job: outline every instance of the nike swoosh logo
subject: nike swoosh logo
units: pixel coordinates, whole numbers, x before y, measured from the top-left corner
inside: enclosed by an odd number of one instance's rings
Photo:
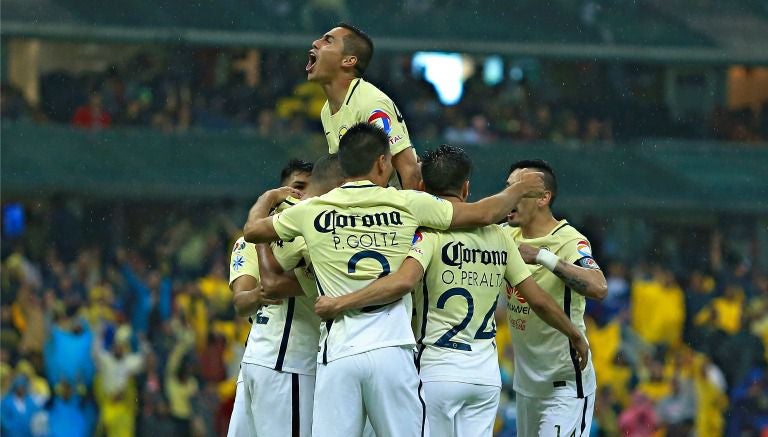
[[[331,132],[325,132],[325,135],[327,135],[331,134]]]

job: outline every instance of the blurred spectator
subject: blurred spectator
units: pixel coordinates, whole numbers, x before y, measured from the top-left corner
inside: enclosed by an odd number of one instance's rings
[[[61,381],[57,387],[50,409],[49,416],[50,437],[85,437],[91,435],[87,420],[85,409],[85,400],[83,397],[87,389],[84,385],[78,385],[73,387],[68,381]]]
[[[25,437],[33,435],[32,424],[33,418],[42,408],[35,402],[28,391],[29,380],[24,375],[18,375],[14,379],[8,393],[4,395],[0,404],[0,409],[2,412],[2,421],[0,425],[3,436],[10,437]]]
[[[170,413],[175,421],[175,435],[190,435],[192,428],[192,397],[198,393],[198,384],[193,375],[192,363],[184,357],[195,343],[195,332],[183,326],[181,322],[175,324],[174,330],[177,342],[168,359],[165,374],[165,388],[170,407]]]
[[[77,108],[73,116],[72,121],[73,126],[88,129],[96,130],[106,128],[110,126],[112,122],[112,118],[108,112],[103,108],[102,101],[102,94],[98,91],[94,91],[89,95],[87,104]]]
[[[627,408],[619,417],[619,428],[622,435],[629,437],[649,437],[654,435],[658,425],[658,420],[654,410],[654,406],[650,399],[641,393],[634,393],[632,397],[631,407]]]
[[[684,295],[671,273],[660,266],[656,265],[652,267],[649,277],[640,277],[635,279],[631,289],[631,312],[632,328],[645,342],[656,345],[662,344],[676,346],[682,341],[682,330],[685,317]]]

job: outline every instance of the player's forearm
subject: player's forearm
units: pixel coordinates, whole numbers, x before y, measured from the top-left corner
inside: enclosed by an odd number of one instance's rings
[[[252,207],[249,212],[248,217],[243,230],[244,238],[247,242],[254,243],[268,242],[269,240],[263,231],[264,225],[264,221],[268,220],[269,212],[273,206],[273,202],[268,192],[262,195]]]
[[[413,148],[408,148],[393,156],[392,161],[393,166],[397,172],[403,189],[407,189],[418,190],[422,179],[421,170],[417,160],[416,154]]]
[[[413,287],[413,284],[395,275],[390,275],[375,281],[366,287],[353,293],[347,294],[337,298],[337,303],[339,312],[361,309],[369,306],[389,304],[409,293]]]
[[[259,296],[257,291],[254,289],[252,290],[248,290],[236,291],[233,296],[233,303],[237,317],[248,317],[256,312],[261,307]]]
[[[451,224],[451,228],[460,228],[485,226],[499,222],[514,208],[514,206],[522,196],[518,195],[515,190],[510,187],[499,193],[482,199],[474,203],[454,205],[454,216]]]
[[[596,269],[589,269],[585,268],[559,260],[553,272],[557,276],[572,290],[588,298],[599,300],[603,300],[607,294],[607,282],[602,272]]]
[[[258,244],[256,246],[260,276],[264,296],[268,298],[284,298],[305,295],[296,277],[290,272],[286,272],[275,258],[271,248],[268,244]]]

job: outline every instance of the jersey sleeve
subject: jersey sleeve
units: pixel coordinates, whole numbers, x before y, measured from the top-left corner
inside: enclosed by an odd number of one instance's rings
[[[517,247],[511,235],[503,230],[500,233],[505,240],[508,254],[508,258],[505,271],[505,279],[510,285],[515,286],[519,284],[526,279],[531,276],[531,273],[521,256]]]
[[[564,244],[558,256],[565,261],[584,268],[595,269],[600,269],[593,257],[590,242],[582,236],[580,238],[574,239]]]
[[[258,260],[255,245],[247,243],[242,236],[236,242],[232,252],[229,267],[230,267],[229,282],[230,285],[238,278],[244,275],[248,275],[258,279],[259,275]]]
[[[305,240],[301,237],[297,237],[290,241],[279,240],[272,243],[271,247],[275,258],[285,271],[293,270],[302,264],[306,250],[306,245]]]
[[[410,190],[404,190],[403,192],[407,197],[409,208],[418,221],[419,226],[441,230],[445,230],[449,228],[453,217],[453,206],[450,202],[440,198],[423,192]]]
[[[409,251],[408,256],[413,258],[419,262],[424,270],[426,271],[432,258],[437,241],[437,234],[420,229],[415,232],[413,243]]]
[[[384,130],[389,137],[389,145],[392,156],[396,155],[404,150],[412,147],[407,128],[402,115],[392,100],[387,97],[382,97],[367,101],[362,106],[362,117],[367,119],[368,123],[372,124]]]
[[[289,241],[300,235],[301,235],[301,225],[303,216],[306,212],[306,208],[303,206],[307,204],[303,202],[278,213],[273,216],[273,225],[276,232],[280,239],[284,241]]]

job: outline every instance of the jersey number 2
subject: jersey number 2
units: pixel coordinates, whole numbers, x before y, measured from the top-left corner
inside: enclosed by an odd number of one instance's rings
[[[459,287],[455,287],[446,291],[439,297],[436,305],[438,309],[444,309],[448,299],[454,296],[462,296],[467,302],[467,313],[460,323],[454,326],[439,338],[435,343],[436,346],[459,350],[470,351],[472,350],[470,345],[465,343],[451,340],[452,338],[468,326],[474,314],[474,301],[472,296],[468,290]],[[474,339],[489,339],[494,337],[496,332],[495,325],[495,320],[492,319],[496,308],[496,302],[485,316],[481,325],[475,334]],[[491,330],[486,332],[486,328],[490,320],[493,320]]]

